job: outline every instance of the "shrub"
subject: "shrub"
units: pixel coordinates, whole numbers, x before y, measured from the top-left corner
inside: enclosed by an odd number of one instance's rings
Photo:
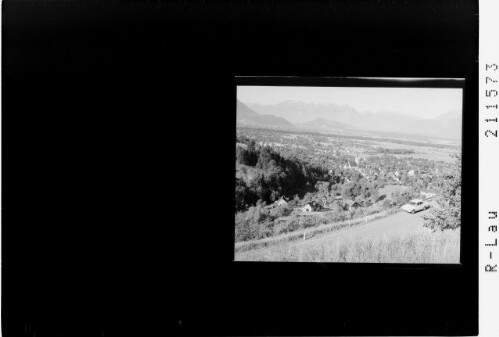
[[[270,220],[266,220],[268,221],[261,222],[256,225],[256,232],[257,238],[255,239],[261,239],[273,236],[273,230],[274,222]]]
[[[319,220],[317,217],[313,216],[303,216],[305,217],[301,217],[299,224],[300,224],[300,229],[311,228],[309,227],[314,227],[318,226],[319,222]]]
[[[337,208],[332,211],[325,214],[325,219],[329,222],[336,222],[343,221],[347,219],[347,215],[345,211],[341,209]]]
[[[356,208],[353,218],[357,218],[365,216],[366,214],[365,210],[362,208],[358,208],[357,210]]]
[[[391,201],[389,199],[385,199],[382,204],[382,206],[385,210],[386,209],[390,208],[391,204]]]
[[[235,218],[235,237],[236,241],[245,241],[264,238],[272,235],[273,231],[273,219],[265,208],[263,203],[258,202],[257,206],[251,207],[245,212],[237,212]]]
[[[236,212],[235,223],[235,239],[237,242],[240,241],[245,241],[250,240],[252,239],[252,235],[250,226],[250,222],[246,220],[246,214],[242,212],[238,212],[237,214]]]
[[[295,231],[301,228],[300,221],[300,217],[299,215],[295,215],[287,220],[285,223],[285,228],[287,232],[294,231]]]
[[[424,216],[425,221],[424,225],[434,231],[460,228],[461,222],[461,156],[455,156],[456,161],[451,172],[448,172],[441,183],[441,195],[435,199],[440,206],[431,210],[429,215]]]
[[[281,217],[290,215],[292,213],[292,209],[290,207],[286,206],[280,206],[275,208],[270,211],[270,216],[275,219],[275,218],[279,218]]]
[[[275,220],[273,228],[273,232],[274,236],[276,236],[282,234],[288,233],[287,227],[287,223],[283,221],[281,221]]]

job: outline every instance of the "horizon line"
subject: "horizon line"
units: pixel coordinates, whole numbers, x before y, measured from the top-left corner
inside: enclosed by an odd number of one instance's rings
[[[249,104],[255,104],[265,106],[277,105],[288,102],[318,105],[333,105],[341,107],[347,107],[352,109],[360,113],[371,113],[375,114],[384,113],[388,113],[402,115],[406,115],[410,117],[417,118],[423,120],[430,120],[438,118],[443,115],[453,112],[457,111],[457,114],[462,115],[462,108],[461,111],[456,109],[452,109],[445,112],[441,113],[434,117],[428,118],[419,117],[409,113],[405,112],[397,111],[379,110],[375,111],[369,110],[360,110],[348,104],[337,104],[333,102],[327,102],[329,103],[322,102],[314,103],[310,102],[298,101],[290,99],[286,100],[276,103],[269,103],[245,102],[238,98],[235,99],[246,105]],[[265,114],[258,113],[261,115],[265,115]],[[273,114],[266,114],[271,115]]]

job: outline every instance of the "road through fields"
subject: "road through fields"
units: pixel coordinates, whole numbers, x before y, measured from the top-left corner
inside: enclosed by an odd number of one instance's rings
[[[278,244],[274,247],[269,247],[236,253],[235,260],[260,260],[261,255],[269,255],[272,251],[279,250],[285,246],[287,250],[293,247],[298,249],[315,246],[320,246],[330,241],[347,242],[345,241],[353,242],[366,239],[373,239],[384,236],[395,236],[400,237],[421,232],[430,232],[423,225],[424,221],[423,216],[429,212],[429,209],[415,214],[411,214],[401,211],[384,218],[360,224],[353,227],[328,233],[324,235],[320,235],[304,240],[297,240],[284,244],[283,247],[277,247],[281,244]]]
[[[319,237],[315,240],[330,239],[333,237],[344,239],[353,239],[357,237],[368,238],[372,238],[376,236],[391,235],[402,235],[414,233],[424,230],[426,230],[423,226],[424,220],[422,216],[430,211],[426,210],[415,214],[411,214],[401,211],[387,217],[376,220],[347,229],[338,231]],[[313,238],[307,241],[314,240]]]

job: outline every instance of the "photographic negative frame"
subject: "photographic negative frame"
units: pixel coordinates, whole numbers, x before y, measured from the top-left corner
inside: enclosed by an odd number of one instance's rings
[[[327,262],[386,263],[397,261],[400,266],[417,261],[412,258],[407,257],[397,259],[396,253],[390,252],[383,258],[377,253],[375,258],[364,251],[363,245],[374,245],[378,248],[388,246],[393,247],[393,240],[390,244],[390,231],[384,232],[384,238],[371,240],[368,238],[377,231],[382,231],[382,226],[396,218],[391,227],[398,232],[405,221],[413,223],[416,216],[404,218],[401,214],[395,214],[407,200],[397,205],[393,202],[389,193],[387,199],[392,201],[390,207],[377,215],[373,214],[369,216],[371,229],[366,226],[371,209],[379,210],[381,201],[369,200],[369,208],[365,203],[365,196],[351,197],[360,199],[358,211],[362,216],[354,219],[345,221],[345,216],[342,207],[332,207],[345,200],[349,201],[346,196],[341,197],[340,193],[336,193],[341,200],[333,203],[332,196],[332,190],[340,192],[341,188],[351,184],[356,184],[360,181],[372,190],[377,186],[385,186],[381,191],[392,187],[402,189],[400,193],[412,193],[412,198],[422,199],[421,204],[427,205],[423,211],[424,215],[417,216],[426,220],[419,219],[418,228],[428,227],[429,217],[439,210],[429,210],[430,207],[440,209],[451,197],[450,193],[447,197],[441,197],[439,203],[434,200],[425,201],[428,195],[423,190],[432,191],[431,195],[439,194],[437,186],[449,176],[456,175],[460,181],[462,172],[448,173],[443,173],[446,169],[442,167],[429,171],[428,165],[434,165],[446,160],[446,156],[460,155],[464,144],[462,128],[465,113],[463,112],[465,83],[464,79],[435,79],[413,78],[330,78],[280,77],[237,77],[235,81],[238,89],[236,109],[238,118],[242,118],[241,123],[237,123],[238,134],[240,128],[250,130],[258,136],[254,139],[259,147],[254,154],[255,163],[242,163],[237,159],[236,164],[236,181],[241,192],[236,193],[236,214],[235,261],[257,261],[261,260],[274,262],[283,261]],[[457,108],[449,118],[449,111],[445,115],[445,120],[440,121],[442,117],[434,120],[428,119],[422,120],[420,115],[425,107],[415,108],[412,116],[403,114],[399,117],[379,115],[363,111],[364,118],[374,118],[374,124],[377,118],[407,118],[411,121],[403,121],[390,128],[372,132],[362,133],[364,129],[358,129],[354,124],[355,117],[359,120],[359,112],[347,105],[346,107],[352,111],[344,112],[336,105],[321,105],[319,113],[321,117],[314,121],[312,126],[310,122],[302,123],[314,119],[314,107],[304,107],[302,102],[288,101],[267,106],[255,104],[248,106],[243,102],[239,101],[240,92],[246,92],[254,101],[262,98],[269,100],[272,95],[281,97],[292,98],[296,95],[306,99],[320,94],[321,98],[315,97],[315,99],[324,99],[329,102],[333,102],[342,93],[356,98],[349,97],[355,107],[355,100],[366,100],[377,101],[381,95],[386,100],[393,100],[394,95],[405,97],[400,107],[404,109],[410,96],[420,95],[411,101],[413,105],[421,104],[420,100],[426,100],[426,109],[431,112],[437,104],[437,99],[452,92],[452,106]],[[286,187],[286,180],[280,180],[279,192],[283,189],[288,191],[286,197],[283,193],[273,197],[275,191],[268,184],[265,200],[260,199],[258,205],[263,201],[263,204],[256,209],[254,203],[257,198],[255,193],[264,193],[263,186],[259,188],[254,184],[257,179],[271,179],[262,168],[257,156],[266,147],[280,159],[285,152],[286,160],[294,160],[297,165],[316,162],[306,170],[310,170],[314,167],[323,168],[324,173],[329,170],[329,174],[314,179],[312,184],[323,182],[329,186],[324,197],[324,203],[322,207],[322,199],[311,202],[319,205],[320,210],[308,213],[300,212],[304,204],[303,193],[301,201],[296,193],[295,200],[290,200],[293,194],[305,188],[297,189],[296,178],[292,178],[294,186],[292,190]],[[286,139],[265,141],[261,142],[265,137],[259,140],[258,133],[272,135],[292,135],[299,138],[310,136],[322,137],[326,143],[332,139],[345,139],[344,143],[334,144],[335,148],[329,146],[314,153],[314,145],[304,152],[310,156],[312,152],[319,158],[309,159],[296,159],[295,150],[304,146],[295,144]],[[395,154],[391,158],[389,152],[380,157],[375,154],[371,156],[373,148],[380,148],[371,144],[380,141],[420,146],[415,150],[426,149],[427,155],[433,151],[433,147],[440,148],[447,147],[451,152],[440,157],[428,156],[421,158],[412,158],[412,154],[405,156]],[[452,260],[444,256],[436,257],[428,257],[419,262],[419,267],[424,265],[431,269],[435,263],[441,265],[447,262],[459,265],[461,244],[454,244]],[[376,166],[380,165],[379,160],[392,160],[395,174],[391,179],[387,177],[390,172],[385,173],[383,167],[381,173]],[[347,244],[340,243],[353,234],[355,243],[357,254],[362,254],[363,257],[353,255]],[[248,220],[249,212],[262,212],[258,223]],[[361,142],[351,148],[365,148],[360,150],[344,150],[350,136],[351,141]],[[346,160],[350,154],[355,152],[362,162],[358,162],[358,158],[347,160],[349,167],[340,163]],[[340,118],[342,122],[346,119],[348,124],[335,124],[332,132],[329,128],[330,122],[339,123],[335,118]],[[312,187],[306,198],[319,198]],[[459,181],[457,191],[452,192],[452,196],[456,194],[461,198],[461,183]],[[401,239],[412,247],[419,246],[409,239]],[[413,169],[418,165],[424,165],[427,169],[417,170],[416,176]],[[246,148],[236,148],[237,152],[247,153],[247,145],[241,144]],[[429,128],[438,124],[444,129],[439,130],[433,128],[431,136]],[[372,121],[363,124],[365,128],[373,130]],[[400,170],[406,159],[409,166],[405,171]],[[433,228],[433,242],[440,231],[444,232]],[[404,236],[400,233],[393,236],[397,242]],[[451,129],[452,136],[441,133],[446,129]],[[456,239],[461,234],[449,234],[454,230],[448,230],[447,233]],[[459,141],[441,140],[444,144],[434,138],[445,137],[442,139],[454,139]],[[287,110],[300,110],[291,117]],[[282,212],[287,211],[285,215],[273,215],[282,208]],[[438,248],[441,252],[445,251],[450,255],[450,248]],[[404,179],[405,186],[402,182],[403,175],[407,174],[407,170],[411,176]],[[345,181],[345,175],[349,172],[355,174]],[[460,206],[460,198],[457,221],[461,221]],[[286,204],[282,207],[278,207],[276,199]],[[420,234],[429,240],[432,236],[427,233]],[[441,218],[451,215],[448,213],[437,215]],[[433,248],[420,249],[420,254]],[[386,218],[381,215],[387,211],[390,215]],[[350,113],[356,115],[349,118],[344,115]],[[361,156],[363,150],[370,154],[366,156]],[[453,163],[448,163],[447,168],[455,167]],[[407,251],[402,248],[400,253],[406,255]],[[337,175],[333,177],[331,171],[338,171]],[[359,242],[366,239],[370,242],[359,244]],[[317,122],[329,124],[321,124],[322,129],[317,126]],[[329,237],[334,238],[328,241],[326,233],[330,233]],[[393,153],[398,153],[401,149],[393,149]],[[302,112],[308,109],[309,117]],[[420,181],[420,185],[411,182],[416,180]],[[293,118],[291,124],[285,118]],[[377,163],[369,163],[369,157]],[[415,239],[420,242],[423,247],[423,239]],[[410,138],[419,133],[421,134],[416,138]],[[415,208],[408,204],[403,207]],[[288,172],[289,168],[279,168]],[[246,207],[238,205],[246,202]],[[311,225],[310,221],[316,221],[315,225]],[[338,255],[341,249],[343,258]],[[289,143],[287,148],[282,142]],[[303,241],[309,239],[306,245],[302,240],[303,235]],[[247,116],[253,113],[257,117]],[[336,157],[332,154],[336,148]],[[272,112],[277,113],[277,118],[273,115]],[[403,124],[406,123],[405,134]],[[342,153],[338,156],[338,148]],[[408,235],[413,239],[417,236]],[[370,105],[364,105],[368,110]],[[319,141],[315,146],[321,146]],[[350,161],[355,167],[350,167]],[[360,220],[365,216],[365,222]],[[443,242],[449,242],[447,237]],[[408,189],[407,184],[413,186]],[[244,200],[237,200],[243,196]],[[296,224],[297,221],[305,225]],[[258,226],[254,230],[251,226]],[[266,121],[272,124],[265,125]],[[324,156],[329,159],[320,159]],[[433,88],[433,95],[427,96],[432,92]],[[249,142],[251,136],[246,138]],[[362,98],[362,93],[367,96]],[[365,135],[359,137],[359,133]],[[381,217],[385,220],[377,220]],[[322,260],[318,255],[322,254]],[[440,224],[445,227],[446,223]],[[258,188],[260,192],[253,189]],[[338,208],[337,212],[332,210]],[[366,196],[369,198],[369,191]],[[432,199],[437,199],[436,195]],[[426,261],[429,263],[420,263]],[[284,152],[280,151],[284,148]],[[332,254],[334,250],[336,254]]]
[[[306,335],[417,335],[470,336],[478,334],[478,56],[478,0],[406,1],[172,1],[138,2],[32,1],[12,1],[3,6],[2,147],[2,327],[4,335],[164,335],[165,320],[171,319],[179,336]],[[234,161],[236,136],[237,86],[336,86],[463,86],[462,184],[462,226],[459,264],[415,264],[248,262],[234,261]],[[173,316],[164,315],[164,305],[173,307]]]

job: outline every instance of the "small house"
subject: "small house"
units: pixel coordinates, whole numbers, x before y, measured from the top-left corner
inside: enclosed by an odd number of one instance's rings
[[[360,204],[355,201],[348,199],[350,200],[346,200],[343,207],[345,211],[346,210],[349,210],[353,208],[357,208],[360,207]]]
[[[314,201],[307,203],[302,209],[303,212],[309,212],[316,211],[320,209],[320,205]]]
[[[275,202],[275,205],[280,207],[283,206],[288,206],[288,204],[286,200],[283,200],[285,199],[281,197],[280,199]]]
[[[303,213],[304,212],[312,212],[313,210],[312,206],[310,204],[308,204],[306,205],[302,208]]]
[[[354,160],[353,162],[347,161],[347,164],[342,167],[345,169],[357,169],[358,167],[357,163]]]

